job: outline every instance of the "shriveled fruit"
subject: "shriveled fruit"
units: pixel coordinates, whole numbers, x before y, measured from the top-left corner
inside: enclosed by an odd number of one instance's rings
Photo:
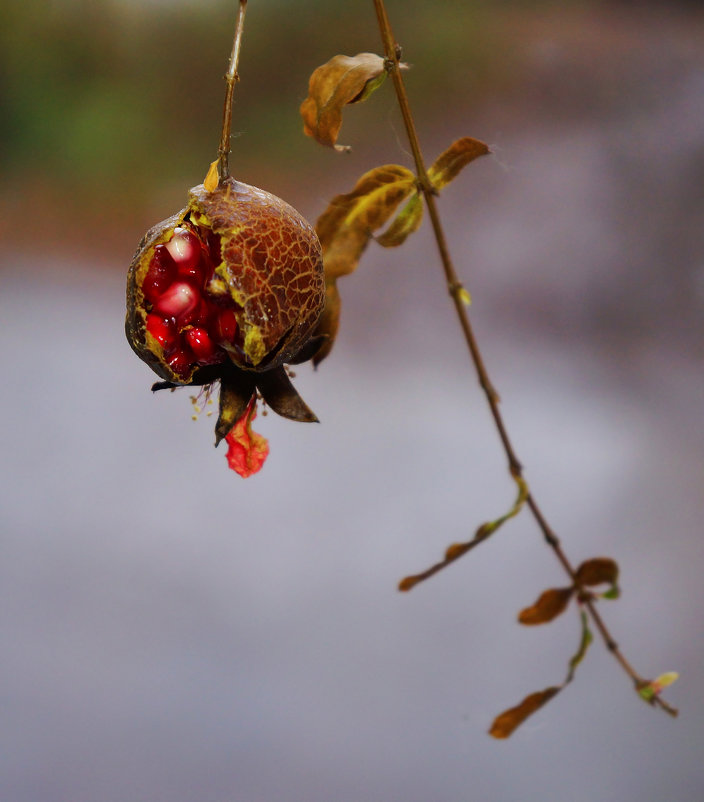
[[[220,378],[212,366],[222,365],[226,374],[231,364],[245,371],[264,372],[295,360],[309,340],[324,304],[324,283],[321,250],[315,231],[296,210],[275,196],[227,177],[211,192],[200,185],[190,190],[188,207],[151,229],[141,242],[128,273],[126,332],[132,348],[160,377],[175,384],[201,383],[200,370],[209,366],[208,377]]]

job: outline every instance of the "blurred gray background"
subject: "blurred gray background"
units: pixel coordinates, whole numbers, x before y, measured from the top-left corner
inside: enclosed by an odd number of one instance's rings
[[[388,252],[371,245],[356,275],[342,280],[343,314],[339,343],[318,371],[299,367],[296,384],[322,423],[306,427],[269,415],[254,426],[270,440],[271,454],[260,475],[241,481],[212,447],[212,418],[192,423],[188,391],[150,396],[153,377],[127,346],[123,332],[125,271],[142,231],[178,209],[215,154],[235,4],[29,2],[9,9],[2,35],[1,290],[3,413],[0,428],[0,700],[0,801],[5,802],[425,802],[429,800],[687,802],[703,797],[702,522],[704,511],[704,226],[704,17],[699,3],[388,2],[390,17],[412,68],[406,78],[428,160],[464,134],[490,142],[494,155],[471,165],[439,198],[457,268],[474,299],[470,312],[528,481],[573,562],[606,554],[621,563],[623,597],[601,609],[627,657],[645,677],[676,669],[682,678],[666,695],[682,712],[676,721],[642,703],[598,639],[569,687],[504,743],[485,735],[494,716],[530,692],[560,682],[580,636],[574,610],[547,627],[518,627],[516,612],[565,578],[529,515],[523,514],[480,548],[408,595],[396,592],[397,580],[438,560],[446,546],[507,509],[514,495],[498,440],[454,319],[427,223],[404,248]],[[340,138],[355,149],[345,158],[304,139],[297,113],[311,71],[334,54],[381,49],[371,3],[280,2],[249,3],[231,163],[237,176],[283,196],[312,220],[363,172],[383,162],[411,163],[390,84],[347,113]]]

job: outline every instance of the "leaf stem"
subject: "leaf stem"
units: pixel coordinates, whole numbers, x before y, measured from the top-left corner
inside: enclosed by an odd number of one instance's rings
[[[508,468],[512,477],[523,484],[527,491],[525,501],[544,537],[575,586],[579,588],[575,570],[562,548],[559,540],[542,513],[523,478],[522,466],[515,453],[499,408],[499,396],[492,384],[470,322],[465,303],[466,292],[460,282],[452,261],[435,199],[435,192],[428,177],[418,136],[399,64],[402,51],[392,32],[384,0],[373,0],[385,53],[388,71],[391,75],[415,165],[421,190],[424,196],[446,281],[477,375],[479,383],[485,395],[508,461]],[[633,682],[637,690],[646,683],[625,658],[606,626],[592,599],[585,592],[583,603],[606,646]],[[408,587],[400,587],[405,591],[418,582],[436,573],[457,557],[437,564],[421,574],[409,578]],[[487,538],[481,529],[456,557],[460,556]],[[672,715],[677,715],[677,711],[655,695],[651,701]]]
[[[226,89],[223,112],[223,119],[220,143],[218,151],[220,180],[230,177],[229,164],[232,110],[234,88],[239,79],[238,66],[247,0],[239,0],[239,3],[233,45],[227,72],[225,76]]]

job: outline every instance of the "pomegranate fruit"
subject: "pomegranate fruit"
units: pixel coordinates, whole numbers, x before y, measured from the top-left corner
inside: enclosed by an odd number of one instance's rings
[[[216,446],[245,414],[252,418],[251,403],[258,392],[275,412],[295,420],[312,421],[317,420],[290,383],[283,364],[305,362],[320,345],[310,340],[326,299],[321,248],[313,227],[293,208],[275,196],[227,176],[211,192],[202,185],[191,188],[187,207],[149,230],[140,243],[128,272],[126,334],[132,348],[163,381],[155,383],[153,389],[220,383],[220,411],[216,428]]]
[[[187,208],[151,229],[142,240],[130,268],[128,278],[126,332],[133,349],[162,378],[176,384],[191,384],[200,367],[229,363],[258,373],[294,360],[309,339],[324,304],[324,280],[320,245],[313,229],[298,212],[276,196],[227,177],[210,193],[201,185],[191,189]]]

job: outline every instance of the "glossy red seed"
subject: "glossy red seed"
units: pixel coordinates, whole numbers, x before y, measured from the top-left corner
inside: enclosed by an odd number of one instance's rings
[[[207,276],[209,272],[209,267],[204,258],[193,265],[177,265],[177,278],[188,281],[200,290],[203,288]]]
[[[180,267],[191,267],[199,263],[201,251],[199,239],[192,232],[185,228],[180,226],[175,228],[173,236],[165,246],[170,255],[176,264]]]
[[[176,374],[186,378],[190,371],[194,361],[193,355],[188,348],[178,348],[167,360],[169,366]]]
[[[185,332],[185,338],[197,361],[204,363],[212,360],[221,353],[217,348],[210,338],[208,334],[204,329],[195,327],[190,329]]]
[[[158,245],[154,250],[148,270],[142,283],[142,291],[147,300],[153,303],[165,292],[176,276],[176,266],[164,245]]]
[[[196,310],[201,300],[199,294],[189,283],[179,281],[171,284],[168,288],[154,303],[154,311],[165,317],[173,317],[179,326],[186,325],[188,316]]]
[[[174,348],[177,342],[178,334],[175,324],[171,318],[164,318],[156,314],[151,313],[147,315],[146,324],[146,329],[161,345],[165,351],[169,351]]]
[[[202,288],[209,270],[206,253],[202,248],[199,239],[188,229],[181,227],[177,227],[171,240],[165,246],[176,265],[177,277],[191,281],[197,288]]]
[[[189,321],[189,323],[195,327],[204,328],[208,328],[208,324],[210,323],[213,313],[212,307],[205,298],[201,298]]]
[[[233,310],[229,309],[222,309],[217,313],[212,330],[212,334],[217,342],[222,342],[233,343],[236,336],[238,327],[237,323],[237,319]]]

